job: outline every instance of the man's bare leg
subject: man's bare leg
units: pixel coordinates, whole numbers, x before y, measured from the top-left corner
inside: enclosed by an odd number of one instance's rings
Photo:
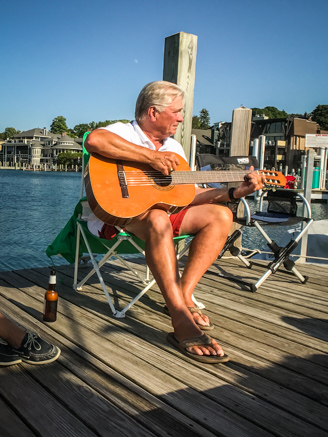
[[[171,223],[166,213],[160,210],[152,210],[135,219],[125,228],[146,242],[146,257],[147,263],[151,270],[157,283],[161,290],[171,315],[172,323],[177,340],[181,341],[193,337],[201,336],[203,333],[194,322],[193,316],[188,310],[182,290],[174,247]],[[224,352],[214,339],[212,345],[189,348],[191,352],[201,355],[223,355]]]
[[[9,343],[12,347],[16,348],[20,347],[26,333],[25,331],[10,320],[6,318],[1,314],[0,315],[0,337]]]
[[[188,258],[181,280],[182,292],[187,306],[194,306],[192,299],[193,292],[195,287],[203,275],[219,255],[226,241],[232,225],[233,215],[228,207],[221,205],[203,205],[190,208],[187,212],[181,224],[180,234],[194,234],[195,236],[190,247]],[[203,314],[193,313],[193,317],[198,324],[209,325],[209,318]]]

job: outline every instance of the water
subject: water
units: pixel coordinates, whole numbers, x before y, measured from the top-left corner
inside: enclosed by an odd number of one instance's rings
[[[81,173],[16,171],[10,170],[0,170],[0,271],[8,271],[26,268],[44,267],[51,265],[51,260],[46,256],[45,251],[47,247],[53,240],[68,221],[72,214],[79,197]],[[243,239],[243,246],[250,249],[263,247],[263,241],[258,240],[258,234],[256,235],[253,230],[247,230]],[[313,215],[315,219],[328,219],[328,204],[312,204]],[[55,265],[68,264],[65,260],[59,257],[54,257]],[[255,210],[255,202],[251,202],[251,207]]]
[[[46,248],[53,240],[69,219],[79,198],[79,190],[82,173],[20,171],[6,170],[0,170],[0,255],[0,271],[16,270],[25,268],[42,267],[50,265],[51,261],[45,253]],[[56,257],[56,264],[68,263],[63,259]]]

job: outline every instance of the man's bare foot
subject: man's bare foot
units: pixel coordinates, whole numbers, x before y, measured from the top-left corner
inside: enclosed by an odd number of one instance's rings
[[[194,306],[190,307],[188,305],[188,309],[192,315],[193,318],[195,323],[203,330],[211,330],[215,327],[214,326],[210,321],[209,317],[201,312],[201,310]]]
[[[188,316],[185,318],[180,314],[179,320],[172,320],[172,324],[174,328],[174,334],[178,342],[184,341],[193,338],[202,337],[204,334],[194,321],[191,314],[188,310]],[[220,345],[218,344],[216,340],[212,339],[211,343],[200,345],[187,347],[186,350],[191,353],[198,355],[212,356],[224,356],[224,352]]]
[[[229,357],[225,354],[216,348],[220,348],[216,341],[204,333],[200,336],[194,337],[179,341],[174,333],[169,333],[166,338],[168,342],[178,349],[185,355],[194,360],[205,363],[211,364],[224,363],[229,361]]]

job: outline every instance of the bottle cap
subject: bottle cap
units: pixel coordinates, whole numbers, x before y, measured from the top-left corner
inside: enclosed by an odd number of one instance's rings
[[[53,268],[50,272],[49,280],[49,284],[56,284],[56,272]]]

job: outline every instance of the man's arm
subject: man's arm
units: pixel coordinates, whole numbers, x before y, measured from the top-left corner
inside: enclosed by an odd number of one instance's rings
[[[175,154],[171,152],[160,152],[143,147],[132,143],[112,132],[102,129],[96,129],[89,134],[85,142],[85,149],[91,154],[97,154],[108,158],[140,162],[148,164],[165,175],[167,175],[179,165],[179,160]]]
[[[197,187],[195,197],[191,204],[193,205],[209,203],[222,203],[226,202],[230,200],[227,188],[217,189],[219,188],[203,188]],[[254,192],[263,188],[264,176],[261,175],[255,172],[252,172],[247,175],[247,181],[243,181],[239,186],[235,188],[233,195],[235,199],[240,199],[238,198],[244,197]]]

